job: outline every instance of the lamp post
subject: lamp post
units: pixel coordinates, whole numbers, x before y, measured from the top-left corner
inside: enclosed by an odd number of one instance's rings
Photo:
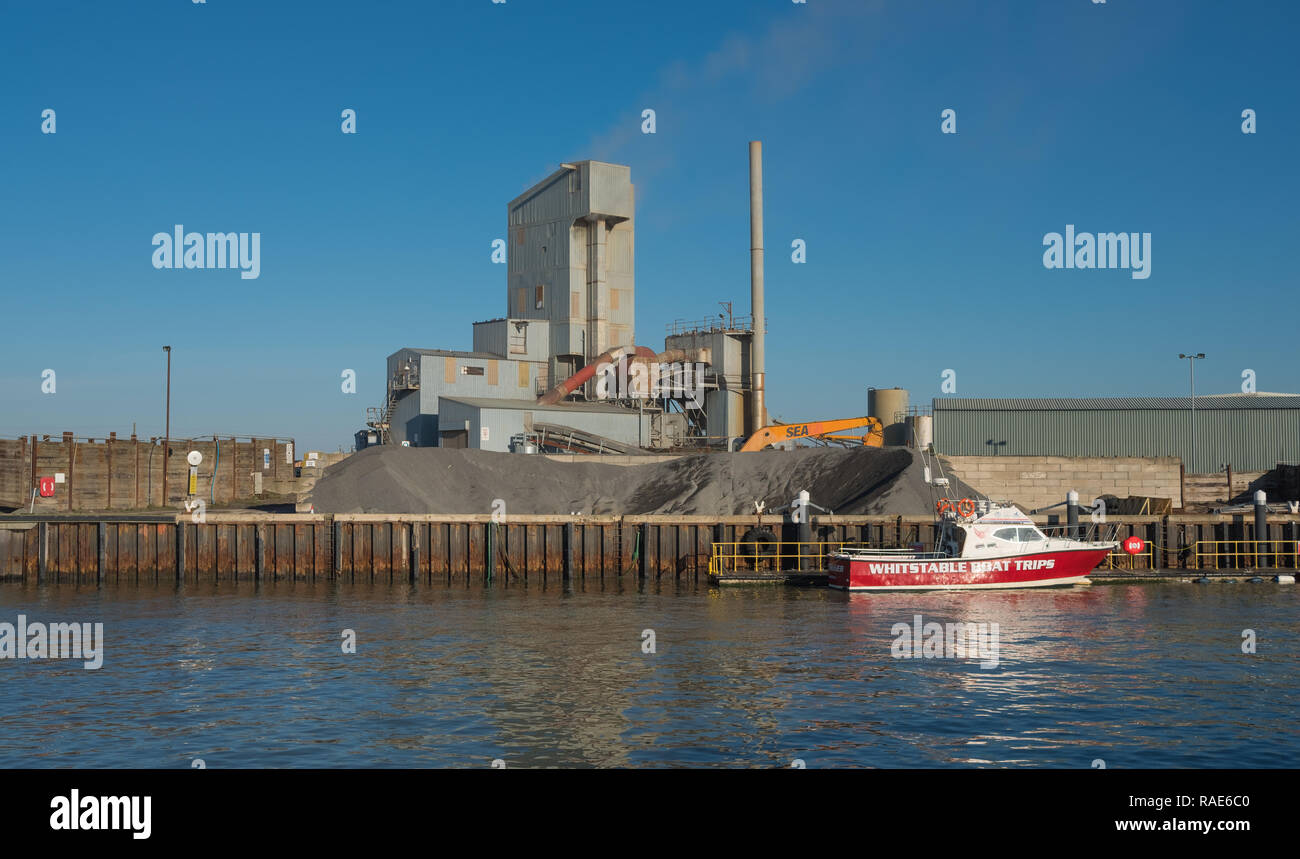
[[[1189,374],[1191,398],[1190,404],[1191,430],[1191,458],[1194,465],[1197,453],[1196,440],[1195,401],[1194,368],[1194,360],[1206,358],[1205,353],[1186,354],[1180,353],[1178,357],[1189,361]]]
[[[166,344],[163,348],[167,356],[166,387],[165,426],[164,454],[162,484],[162,506],[167,506],[167,471],[170,436],[170,382],[171,346]]]

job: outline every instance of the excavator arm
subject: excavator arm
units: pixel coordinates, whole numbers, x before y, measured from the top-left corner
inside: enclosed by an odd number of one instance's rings
[[[865,427],[869,429],[866,435],[860,437],[864,445],[878,447],[883,446],[883,426],[879,420],[873,417],[860,417],[856,418],[787,424],[778,424],[765,427],[752,435],[739,450],[743,451],[757,451],[777,443],[815,437],[822,437],[845,430]]]

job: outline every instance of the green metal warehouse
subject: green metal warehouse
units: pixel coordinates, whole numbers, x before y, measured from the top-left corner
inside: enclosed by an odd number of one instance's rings
[[[1234,471],[1265,471],[1282,462],[1300,463],[1300,395],[1258,393],[1199,396],[1182,398],[936,398],[933,402],[933,438],[936,452],[947,455],[1036,455],[1090,457],[1127,456],[1179,456],[1190,473],[1213,473],[1230,466]]]

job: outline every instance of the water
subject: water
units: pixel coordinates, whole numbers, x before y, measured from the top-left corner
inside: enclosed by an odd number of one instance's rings
[[[189,767],[199,758],[209,767],[486,767],[499,758],[509,767],[787,767],[799,759],[809,767],[993,766],[1148,767],[1294,766],[1300,756],[1297,588],[1286,584],[1158,584],[1086,586],[1067,590],[858,595],[793,588],[485,589],[278,585],[89,588],[0,586],[0,621],[103,622],[104,667],[85,671],[79,661],[0,660],[0,767]],[[926,621],[998,623],[998,667],[986,669],[973,659],[895,659],[892,626],[918,615]],[[1256,631],[1257,653],[1242,653],[1244,629]],[[341,652],[345,628],[356,633],[357,653]],[[644,630],[653,630],[655,653],[643,653]]]

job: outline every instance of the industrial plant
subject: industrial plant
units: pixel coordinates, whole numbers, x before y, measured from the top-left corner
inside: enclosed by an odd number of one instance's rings
[[[799,423],[772,422],[766,409],[762,143],[749,142],[750,300],[748,312],[721,301],[724,311],[704,320],[669,324],[662,347],[642,345],[635,323],[635,191],[629,166],[587,160],[567,163],[511,201],[507,208],[508,249],[505,316],[474,323],[471,351],[402,347],[387,358],[384,404],[368,409],[366,428],[356,434],[356,450],[376,446],[465,448],[499,452],[640,456],[790,448],[800,445],[906,447],[944,456],[952,474],[986,492],[1032,501],[1062,497],[1067,490],[1153,500],[1146,510],[1206,509],[1240,500],[1263,487],[1272,498],[1300,497],[1293,464],[1300,461],[1300,395],[1249,392],[1192,397],[984,398],[939,397],[914,405],[907,390],[861,383],[867,399]]]
[[[638,345],[635,322],[635,191],[629,167],[595,161],[568,163],[508,203],[506,315],[473,324],[472,351],[405,347],[388,356],[386,402],[369,410],[366,430],[357,433],[357,449],[379,444],[468,448],[496,451],[535,451],[625,454],[672,451],[735,450],[770,426],[764,400],[763,210],[761,142],[749,145],[751,264],[750,312],[671,324],[661,350]],[[847,419],[801,425],[801,435],[770,432],[764,438],[779,445],[798,438],[876,444],[904,438],[901,421],[907,412],[905,391],[881,396],[885,420]],[[643,380],[642,384],[602,386],[601,374]]]
[[[0,509],[71,513],[168,507],[202,496],[210,506],[261,503],[264,493],[301,512],[459,512],[464,490],[395,500],[415,461],[383,459],[386,478],[376,464],[384,449],[456,449],[627,464],[815,445],[900,455],[864,469],[866,488],[841,496],[829,488],[813,504],[839,504],[841,512],[913,514],[929,510],[927,468],[908,469],[924,455],[941,457],[945,474],[985,496],[1012,499],[1032,510],[1057,504],[1071,491],[1087,499],[1108,498],[1114,511],[1145,515],[1220,511],[1249,503],[1263,490],[1274,512],[1296,515],[1291,505],[1300,498],[1300,395],[1261,392],[1195,395],[1193,366],[1191,397],[981,398],[942,396],[914,403],[909,391],[866,377],[841,380],[866,395],[787,424],[770,419],[766,405],[762,143],[748,144],[750,292],[748,309],[725,301],[711,318],[670,323],[660,345],[636,333],[635,190],[630,166],[588,160],[566,163],[508,203],[504,315],[473,323],[471,350],[403,346],[387,357],[383,403],[368,409],[354,449],[372,449],[348,476],[350,454],[295,450],[294,439],[219,437],[192,439],[52,436],[0,439]],[[620,501],[604,490],[552,497],[537,488],[537,513],[587,511],[730,515],[758,503],[788,503],[786,480],[804,481],[794,492],[817,484],[818,476],[779,456],[761,462],[684,464],[638,477],[654,488]],[[524,464],[517,461],[499,476],[481,475],[480,482],[507,485]],[[882,483],[886,474],[896,487],[902,474],[916,484],[900,496]],[[743,468],[754,498],[733,498]],[[558,485],[557,473],[538,471],[536,486]],[[322,494],[314,484],[328,471],[335,478]],[[198,453],[201,464],[190,465],[175,450]],[[664,488],[679,484],[690,491],[685,499]],[[352,485],[363,474],[375,486]]]

